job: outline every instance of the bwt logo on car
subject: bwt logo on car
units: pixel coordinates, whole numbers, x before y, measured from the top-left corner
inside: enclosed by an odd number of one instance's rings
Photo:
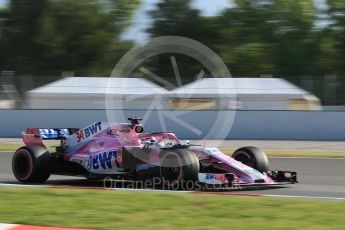
[[[215,175],[211,174],[206,174],[206,180],[213,180],[217,179]]]
[[[91,165],[90,165],[92,169],[100,169],[101,166],[104,169],[112,169],[115,164],[116,164],[116,160],[118,153],[117,149],[113,151],[105,152],[98,153],[92,156],[90,156]]]
[[[102,130],[101,123],[102,122],[98,122],[84,129],[80,130],[76,133],[77,137],[77,141],[78,143],[83,140],[89,137]]]

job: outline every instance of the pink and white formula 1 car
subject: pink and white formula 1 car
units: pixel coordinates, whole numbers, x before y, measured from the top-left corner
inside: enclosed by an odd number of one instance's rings
[[[23,134],[23,139],[25,146],[18,149],[13,156],[12,167],[14,175],[21,183],[44,183],[51,174],[81,176],[91,179],[113,178],[115,179],[140,181],[155,178],[159,178],[164,183],[174,184],[192,181],[204,185],[229,186],[263,186],[278,185],[297,182],[296,172],[284,171],[269,171],[268,160],[264,152],[254,147],[246,147],[236,150],[231,157],[226,155],[216,148],[208,148],[182,143],[173,132],[163,132],[147,134],[137,118],[130,118],[128,123],[109,124],[100,122],[94,123],[83,129],[47,129],[29,128]],[[60,140],[60,146],[56,147],[56,152],[49,152],[42,140],[49,139]]]

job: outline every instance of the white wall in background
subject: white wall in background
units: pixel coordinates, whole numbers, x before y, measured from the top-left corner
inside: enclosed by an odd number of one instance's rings
[[[232,128],[226,138],[229,139],[239,139],[298,140],[340,140],[345,141],[345,112],[333,111],[237,111]],[[52,128],[78,128],[82,128],[95,121],[107,121],[105,110],[0,110],[0,137],[18,137],[22,131],[29,127]],[[198,129],[202,131],[209,129],[213,122],[220,113],[227,113],[224,111],[189,111],[184,117],[184,121],[197,126]],[[189,139],[200,139],[200,137],[172,121],[167,122],[167,129],[174,131],[180,138]],[[145,125],[146,131],[149,132],[161,131],[157,111],[152,111],[150,117]],[[126,110],[122,112],[127,116],[143,116],[145,111],[141,110]],[[123,111],[114,111],[120,113]],[[120,122],[127,122],[123,120]]]

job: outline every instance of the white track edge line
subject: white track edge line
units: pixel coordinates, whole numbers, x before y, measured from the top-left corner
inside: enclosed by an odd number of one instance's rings
[[[12,224],[0,223],[0,230],[10,230],[18,226],[17,224]]]

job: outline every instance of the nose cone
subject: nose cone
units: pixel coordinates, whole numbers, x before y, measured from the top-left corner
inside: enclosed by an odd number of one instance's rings
[[[248,167],[243,167],[241,170],[241,175],[238,175],[243,182],[248,183],[264,183],[269,182],[267,176],[252,168],[247,166]]]

